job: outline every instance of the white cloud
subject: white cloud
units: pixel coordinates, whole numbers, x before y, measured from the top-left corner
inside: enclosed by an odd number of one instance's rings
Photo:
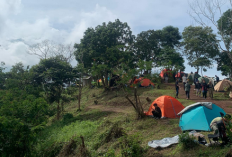
[[[88,27],[97,27],[95,26],[102,24],[103,22],[114,21],[118,17],[115,15],[109,10],[105,7],[102,7],[97,4],[96,5],[94,11],[90,12],[81,12],[80,15],[80,20],[76,21],[74,28],[72,30],[67,38],[65,42],[67,43],[71,43],[80,42],[81,37],[82,38],[85,31]]]
[[[28,46],[29,45],[37,43],[47,39],[60,43],[78,43],[83,36],[85,30],[89,27],[95,27],[102,24],[104,22],[113,21],[118,18],[123,22],[127,22],[131,28],[134,35],[149,29],[161,29],[169,24],[178,27],[182,30],[186,26],[190,25],[192,20],[187,14],[188,6],[187,1],[177,0],[156,1],[152,0],[137,1],[131,0],[114,0],[110,1],[108,0],[94,1],[72,0],[72,3],[61,0],[52,1],[42,0],[38,1],[26,0],[0,0],[0,7],[1,5],[0,14],[0,61],[5,61],[8,66],[10,66],[20,61],[27,65],[37,64],[39,60],[35,56],[31,56],[26,53]],[[186,68],[186,72],[194,71],[194,69],[188,66]],[[214,66],[214,71],[209,70],[209,73],[216,71]],[[77,64],[73,61],[73,65]]]

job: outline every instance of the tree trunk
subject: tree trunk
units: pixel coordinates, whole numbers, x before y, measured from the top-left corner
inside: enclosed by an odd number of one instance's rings
[[[78,101],[78,111],[81,111],[81,95],[82,87],[79,87]]]
[[[104,87],[105,87],[105,82],[103,76],[104,75],[101,75],[101,79]]]
[[[106,72],[105,75],[105,87],[108,88],[109,87],[108,80],[108,72]]]
[[[57,120],[59,120],[60,116],[60,108],[59,103],[58,101],[57,110]]]

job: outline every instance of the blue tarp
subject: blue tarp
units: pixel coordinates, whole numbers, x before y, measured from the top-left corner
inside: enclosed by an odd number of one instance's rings
[[[202,105],[199,102],[199,104],[190,108],[181,114],[180,122],[179,123],[179,127],[183,130],[181,131],[188,130],[196,130],[207,131],[211,131],[210,126],[210,124],[213,119],[217,117],[221,117],[220,112],[226,114],[223,109],[214,104],[212,104],[212,108],[211,109]]]

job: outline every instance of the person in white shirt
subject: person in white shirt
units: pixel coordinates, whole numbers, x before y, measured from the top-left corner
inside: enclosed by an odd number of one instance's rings
[[[185,75],[182,77],[182,81],[184,86],[184,91],[185,89],[185,85],[187,81],[187,77]]]

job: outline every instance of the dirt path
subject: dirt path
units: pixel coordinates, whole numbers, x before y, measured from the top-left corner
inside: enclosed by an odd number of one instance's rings
[[[130,112],[134,112],[133,108],[131,105],[121,105],[123,104],[127,103],[123,101],[124,102],[119,101],[121,102],[106,103],[106,105],[99,104],[97,105],[91,105],[86,108],[87,110],[90,109],[98,109],[102,111],[112,112],[121,113],[125,113],[125,114]],[[223,108],[226,113],[232,114],[232,101],[228,100],[212,100],[208,97],[205,99],[198,97],[195,94],[194,85],[191,85],[190,97],[190,101],[191,100],[195,102],[211,102],[217,105],[222,108]],[[181,84],[180,82],[180,88],[181,86],[179,93],[179,98],[183,99],[187,98],[186,97],[182,82]],[[175,85],[172,83],[168,83],[167,86],[171,87],[171,90],[172,88],[174,93],[175,89]],[[120,105],[118,104],[122,104]]]
[[[215,100],[208,97],[208,92],[207,94],[207,98],[205,99],[201,98],[196,96],[196,91],[194,89],[194,85],[191,85],[190,96],[190,100],[192,100],[196,102],[211,102],[217,105],[222,108],[223,108],[226,113],[232,114],[232,101],[228,100],[223,101],[221,100]],[[184,99],[186,98],[185,92],[184,90],[183,85],[181,82],[180,85],[181,88],[179,92],[179,98]],[[174,90],[175,89],[175,85],[173,84],[168,84],[168,86],[173,86]]]
[[[102,111],[112,112],[121,113],[126,113],[130,112],[131,108],[130,106],[126,106],[122,108],[123,107],[115,107],[103,105],[90,105],[92,106],[88,106],[87,109],[98,109]]]

